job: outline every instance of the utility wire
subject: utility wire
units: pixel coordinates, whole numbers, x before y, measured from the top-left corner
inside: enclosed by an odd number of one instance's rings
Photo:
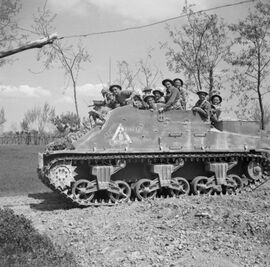
[[[181,18],[189,16],[187,14],[183,14],[181,15],[162,20],[147,24],[131,27],[129,27],[121,29],[111,30],[98,32],[94,32],[85,34],[71,35],[62,36],[56,39],[72,38],[85,37],[99,35],[100,35],[123,32],[127,31],[140,29],[149,27],[153,26]],[[256,0],[244,0],[246,1],[241,1],[236,3],[228,4],[215,7],[197,11],[194,12],[195,15],[197,13],[211,11],[224,8],[243,4],[251,2],[253,2]],[[36,35],[40,35],[40,33],[21,27],[17,27],[22,30]]]
[[[72,35],[68,35],[60,37],[57,39],[71,38],[86,37],[91,36],[108,34],[115,33],[123,32],[127,31],[140,29],[149,27],[153,26],[181,18],[189,16],[187,14],[183,14],[181,15],[162,20],[147,24],[131,27],[124,28],[120,29],[104,31],[99,32],[95,32],[84,34]],[[254,2],[254,0],[244,0],[246,1],[242,1],[235,3],[223,5],[194,12],[196,15],[196,13],[205,12],[211,11],[223,8],[230,7],[247,3],[252,2]]]

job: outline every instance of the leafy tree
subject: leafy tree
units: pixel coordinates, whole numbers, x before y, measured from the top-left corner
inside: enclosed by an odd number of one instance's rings
[[[218,66],[226,54],[228,49],[227,46],[226,27],[223,21],[216,16],[218,15],[209,15],[204,12],[193,12],[191,6],[187,6],[182,10],[187,16],[188,21],[182,28],[167,26],[167,27],[172,43],[163,44],[162,48],[166,48],[167,64],[170,70],[180,74],[182,71],[187,78],[187,84],[191,91],[202,90],[208,88],[209,92],[215,89],[217,92],[222,86],[222,82],[220,79],[220,75],[217,70]]]
[[[80,42],[77,45],[77,47],[71,44],[64,43],[61,40],[57,39],[48,47],[44,47],[39,51],[37,59],[39,60],[43,60],[44,67],[47,69],[54,65],[60,66],[64,71],[65,77],[72,82],[73,94],[76,113],[79,119],[79,109],[77,99],[77,80],[79,72],[81,68],[82,63],[90,62],[90,56],[87,51]],[[39,32],[43,37],[48,37],[50,32],[56,31],[53,24],[56,14],[52,14],[50,10],[46,8],[46,3],[43,8],[38,10],[38,11],[34,18],[35,23],[33,27],[34,31]]]
[[[22,33],[22,31],[27,31],[31,32],[31,31],[24,29],[18,26],[16,19],[17,14],[21,11],[21,4],[19,0],[1,0],[0,3],[0,66],[7,62],[10,62],[11,60],[5,58],[11,55],[30,49],[36,48],[40,48],[48,44],[51,44],[57,38],[57,34],[52,34],[44,38],[29,42],[24,41],[28,36]]]
[[[264,105],[264,119],[265,125],[268,125],[269,127],[270,119],[270,106],[268,105]],[[256,104],[255,109],[252,115],[252,119],[254,119],[256,121],[260,121],[261,117],[261,111],[259,106],[257,102],[257,106]]]
[[[0,126],[4,124],[6,121],[5,115],[5,111],[3,107],[2,107],[0,111]]]
[[[135,63],[134,65],[130,65],[127,61],[123,60],[117,62],[118,74],[119,78],[115,81],[125,88],[130,88],[135,90],[136,84],[140,84],[144,88],[149,88],[155,86],[155,83],[161,78],[162,74],[158,67],[154,64],[152,60],[152,56],[153,48],[150,48],[147,52],[145,59],[142,58]]]
[[[2,107],[0,111],[0,133],[2,133],[4,128],[4,124],[6,121],[4,108]]]
[[[140,59],[138,63],[139,72],[138,79],[139,83],[144,87],[148,88],[155,87],[156,82],[161,79],[162,73],[158,67],[152,62],[152,56],[153,48],[147,52],[147,55],[145,59]]]
[[[244,19],[235,24],[230,25],[230,28],[235,35],[234,43],[231,49],[231,53],[228,60],[231,64],[239,69],[234,71],[235,75],[233,77],[233,92],[241,98],[241,106],[247,106],[249,99],[255,95],[258,100],[260,111],[261,128],[265,129],[265,113],[263,101],[263,96],[270,91],[268,78],[270,69],[270,4],[259,0],[255,5],[255,9],[249,12],[248,16]]]
[[[135,88],[135,79],[138,74],[139,70],[136,71],[136,72],[132,69],[127,61],[123,60],[117,62],[118,74],[118,78],[116,81],[118,84],[125,88],[130,88],[134,90]]]
[[[51,119],[52,122],[55,126],[57,130],[60,134],[65,134],[69,132],[76,131],[78,130],[80,124],[80,120],[76,114],[72,112],[67,112],[69,113],[62,113],[59,117],[59,115]]]
[[[21,5],[19,0],[1,0],[0,3],[0,50],[12,47],[13,44],[19,42],[22,38],[23,36],[18,33],[18,26],[16,21],[16,17],[19,12],[21,8]],[[0,66],[4,64],[7,61],[3,59],[0,59]]]
[[[51,123],[53,119],[55,116],[55,108],[50,106],[48,103],[45,103],[43,107],[35,107],[27,111],[24,115],[23,121],[21,123],[21,129],[24,131],[28,131],[35,130],[39,132],[40,133],[49,132],[51,129],[52,123]]]

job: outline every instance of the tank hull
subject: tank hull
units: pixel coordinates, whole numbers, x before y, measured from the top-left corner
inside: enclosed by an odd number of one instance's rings
[[[171,111],[162,113],[139,110],[127,106],[113,110],[102,127],[96,127],[72,142],[74,149],[70,150],[48,151],[39,155],[39,171],[40,177],[44,183],[54,190],[63,194],[74,203],[84,206],[108,204],[136,199],[152,198],[161,195],[180,196],[186,194],[214,194],[233,193],[244,190],[253,190],[256,186],[265,182],[269,177],[268,172],[269,160],[268,153],[270,145],[268,134],[260,130],[257,122],[232,121],[220,122],[214,127],[208,122],[204,122],[190,111]]]

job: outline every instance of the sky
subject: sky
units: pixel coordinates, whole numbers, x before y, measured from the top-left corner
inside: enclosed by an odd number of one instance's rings
[[[125,60],[131,65],[135,64],[139,59],[145,59],[149,49],[153,49],[153,63],[157,65],[163,74],[163,78],[174,78],[175,74],[170,72],[166,65],[165,51],[160,48],[160,42],[165,42],[169,40],[169,35],[165,28],[166,23],[141,29],[103,35],[97,35],[84,38],[63,38],[62,43],[75,45],[80,41],[90,54],[91,62],[83,65],[77,79],[78,87],[78,98],[80,117],[87,116],[88,106],[95,99],[101,99],[100,91],[104,83],[109,83],[109,60],[111,60],[111,82],[113,83],[117,77],[117,61]],[[68,111],[75,112],[71,85],[67,81],[61,68],[57,67],[43,71],[43,63],[37,60],[38,49],[33,49],[11,56],[13,63],[4,65],[0,71],[0,108],[4,107],[7,121],[5,125],[5,130],[13,129],[20,130],[20,124],[26,111],[36,106],[43,106],[46,101],[56,109],[57,115]],[[147,24],[181,15],[185,0],[70,0],[61,1],[47,0],[47,8],[57,15],[54,21],[55,30],[59,36],[65,36],[112,30]],[[21,12],[18,16],[18,25],[29,30],[33,24],[33,16],[39,8],[44,6],[45,0],[23,0]],[[212,11],[224,19],[228,23],[242,19],[247,15],[248,9],[253,7],[252,2],[241,5],[219,9]],[[189,0],[188,4],[196,4],[193,10],[200,10],[238,2],[238,0]],[[168,24],[180,27],[186,23],[185,17],[172,21]],[[29,34],[29,40],[37,40],[38,36]]]

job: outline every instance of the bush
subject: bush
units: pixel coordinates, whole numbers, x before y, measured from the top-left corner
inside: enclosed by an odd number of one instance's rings
[[[31,221],[26,218],[22,215],[17,215],[10,209],[0,209],[0,266],[77,266],[77,265],[72,254],[65,252],[58,247],[55,247],[51,240],[47,236],[39,234],[32,225]]]

